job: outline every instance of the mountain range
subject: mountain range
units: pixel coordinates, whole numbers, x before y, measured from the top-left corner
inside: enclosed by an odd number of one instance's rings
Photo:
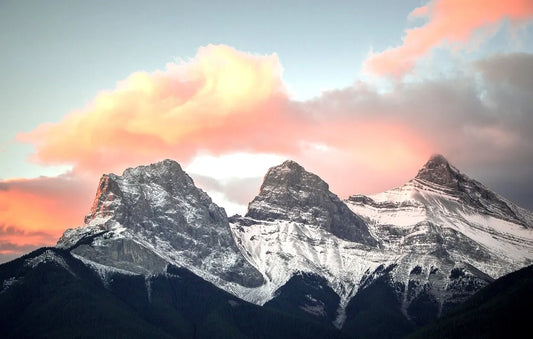
[[[450,313],[477,292],[492,284],[496,279],[530,265],[533,259],[533,213],[517,206],[459,171],[440,155],[435,155],[403,186],[373,196],[353,195],[344,201],[330,191],[327,182],[290,160],[268,170],[258,195],[249,203],[247,214],[230,217],[202,191],[174,160],[166,160],[150,165],[127,169],[122,176],[107,174],[101,177],[93,205],[82,226],[65,231],[54,248],[44,248],[0,266],[0,307],[6,316],[1,324],[6,337],[70,335],[149,337],[401,337]]]

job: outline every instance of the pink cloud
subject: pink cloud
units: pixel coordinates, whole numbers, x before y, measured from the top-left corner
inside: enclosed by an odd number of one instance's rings
[[[28,232],[46,231],[58,237],[65,228],[76,226],[87,212],[94,192],[83,185],[90,182],[95,186],[100,175],[107,172],[121,173],[124,168],[171,157],[186,165],[199,151],[215,155],[235,152],[280,154],[306,164],[330,182],[333,190],[344,196],[354,193],[354,189],[376,190],[376,181],[360,181],[358,186],[340,179],[339,174],[358,177],[378,173],[385,174],[393,166],[404,176],[432,152],[403,124],[393,124],[371,117],[353,119],[316,104],[292,102],[286,95],[281,77],[282,68],[276,55],[261,56],[244,53],[229,47],[211,45],[200,49],[194,59],[178,64],[168,64],[164,71],[135,73],[119,83],[114,90],[98,94],[91,104],[82,110],[71,113],[60,122],[43,124],[31,132],[19,134],[19,139],[36,147],[35,160],[45,164],[70,164],[75,167],[69,178],[85,188],[72,187],[66,178],[44,179],[5,183],[11,189],[0,192],[0,200],[7,211],[0,221]],[[35,208],[29,213],[24,213],[29,200]],[[377,186],[381,188],[390,181],[382,179]],[[258,188],[249,189],[251,201]],[[326,145],[327,153],[320,152],[320,145]],[[345,104],[341,97],[340,108]]]
[[[170,156],[187,160],[204,147],[220,153],[237,147],[247,147],[238,140],[252,139],[254,149],[280,148],[266,134],[271,132],[278,123],[283,106],[287,102],[281,79],[282,70],[276,55],[260,56],[244,53],[227,46],[209,46],[200,48],[194,59],[178,64],[168,64],[165,70],[151,73],[137,72],[120,82],[114,90],[100,93],[88,107],[70,114],[58,123],[41,125],[29,133],[20,133],[17,139],[36,145],[35,160],[47,164],[72,164],[79,170],[99,173],[103,170],[117,171],[133,163],[146,162]]]
[[[34,179],[21,179],[0,181],[0,257],[20,255],[32,248],[54,245],[58,239],[67,227],[72,227],[82,224],[84,215],[88,212],[95,191],[93,179],[76,176],[72,174],[68,174],[52,178],[42,177]]]
[[[510,0],[506,1],[496,0],[435,0],[424,6],[415,9],[410,13],[410,17],[422,17],[427,18],[426,24],[420,27],[406,30],[402,45],[389,48],[379,53],[371,54],[364,64],[364,70],[377,75],[388,75],[396,77],[402,77],[413,69],[418,59],[428,54],[433,48],[444,45],[458,49],[464,47],[475,38],[480,39],[480,35],[486,38],[486,33],[483,29],[494,32],[494,28],[501,24],[506,19],[517,25],[533,18],[533,2],[529,0]]]
[[[167,158],[176,159],[185,164],[201,150],[214,155],[238,152],[283,154],[291,158],[305,160],[312,150],[307,146],[323,144],[333,145],[334,154],[350,159],[350,163],[373,163],[373,171],[399,164],[400,159],[393,154],[402,154],[403,159],[420,160],[432,152],[414,145],[422,144],[404,125],[395,125],[370,118],[355,121],[332,112],[314,112],[313,103],[305,104],[293,102],[286,96],[281,78],[282,68],[276,55],[261,56],[244,53],[227,46],[210,46],[199,48],[198,54],[190,61],[179,64],[168,64],[165,71],[135,73],[119,83],[113,91],[100,93],[87,108],[70,114],[58,123],[41,125],[31,132],[18,134],[20,140],[34,144],[36,148],[34,159],[45,164],[73,164],[77,173],[89,173],[95,177],[104,172],[120,173],[126,167]],[[351,186],[334,185],[347,195]],[[388,155],[379,158],[375,154]]]

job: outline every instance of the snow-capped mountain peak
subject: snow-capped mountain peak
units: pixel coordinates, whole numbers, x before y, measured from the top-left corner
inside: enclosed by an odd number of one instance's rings
[[[519,224],[527,228],[533,227],[533,221],[531,213],[517,206],[508,200],[496,194],[479,182],[462,173],[452,165],[441,155],[433,155],[429,160],[419,171],[415,178],[406,185],[421,186],[428,190],[432,190],[441,194],[447,195],[451,198],[459,200],[461,209],[468,209],[473,213],[478,213],[487,215]]]
[[[370,286],[378,279],[387,276],[388,284],[398,299],[402,312],[407,318],[416,317],[416,304],[429,302],[431,306],[431,317],[435,317],[448,307],[459,302],[494,279],[530,263],[533,259],[533,233],[523,226],[528,219],[516,216],[530,215],[463,174],[442,156],[436,154],[423,166],[417,176],[402,186],[373,196],[354,195],[344,202],[338,200],[323,180],[293,162],[287,162],[269,169],[258,196],[250,203],[247,217],[233,219],[231,226],[243,253],[267,278],[272,285],[280,287],[293,275],[300,271],[324,277],[333,290],[340,296],[339,315],[335,322],[339,327],[343,322],[345,309],[352,297]],[[364,247],[356,240],[345,237],[330,225],[322,225],[321,215],[334,215],[344,210],[341,205],[348,206],[357,218],[363,220],[366,229],[379,245]]]
[[[85,220],[86,224],[75,229],[67,230],[58,242],[58,247],[69,248],[74,254],[96,263],[141,274],[162,272],[168,264],[186,267],[206,279],[222,287],[237,285],[248,287],[261,285],[263,281],[261,274],[246,261],[235,244],[224,209],[217,206],[205,192],[195,186],[193,181],[181,168],[177,161],[165,160],[154,164],[127,169],[122,176],[107,174],[101,178],[93,206]]]
[[[288,160],[278,166],[270,168],[265,176],[260,192],[249,205],[246,217],[258,220],[286,220],[320,227],[332,233],[340,238],[375,246],[376,242],[369,233],[365,223],[356,215],[333,193],[329,191],[329,185],[318,176],[305,170],[302,166],[293,161]]]
[[[179,196],[186,197],[192,202],[193,198],[199,202],[210,206],[212,202],[209,196],[195,186],[193,180],[184,172],[179,164],[175,161],[168,159],[157,163],[126,169],[121,177],[115,174],[105,174],[101,177],[91,211],[85,218],[85,223],[89,224],[94,220],[101,220],[112,216],[116,219],[123,218],[123,213],[127,213],[126,209],[128,205],[134,204],[138,206],[140,201],[148,199],[157,204],[157,199],[163,199],[167,197],[175,197]],[[213,215],[218,219],[223,219],[225,211],[219,208]],[[149,191],[149,186],[158,186],[156,191]],[[124,227],[134,226],[130,223],[125,223]],[[146,189],[137,189],[142,186]]]
[[[494,278],[509,272],[510,267],[519,268],[533,259],[533,245],[531,229],[532,214],[491,191],[483,185],[462,173],[452,165],[441,155],[435,155],[423,166],[414,179],[399,187],[372,196],[354,195],[346,201],[349,207],[357,214],[363,216],[373,234],[385,248],[406,253],[429,253],[440,248],[440,252],[457,262],[462,262],[479,269]],[[437,241],[436,245],[429,243],[430,239]]]

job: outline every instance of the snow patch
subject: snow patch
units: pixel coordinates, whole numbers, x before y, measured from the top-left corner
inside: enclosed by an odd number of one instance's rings
[[[64,268],[71,274],[75,276],[74,272],[70,268],[63,258],[57,255],[54,251],[50,250],[46,250],[41,254],[33,258],[25,260],[24,266],[27,267],[35,268],[41,264],[46,263],[54,263]]]
[[[18,283],[18,281],[15,277],[11,277],[3,281],[2,288],[2,289],[0,292],[0,294],[5,292],[7,290],[12,286]]]
[[[86,258],[76,254],[72,253],[72,256],[81,261],[87,266],[97,273],[101,280],[104,285],[104,287],[109,288],[112,278],[114,274],[120,274],[132,276],[139,275],[129,271],[109,266],[104,265],[90,260]]]
[[[305,296],[308,301],[309,302],[305,304],[298,307],[308,313],[318,317],[326,317],[326,315],[325,306],[323,302],[316,299],[311,296],[312,295],[307,294]]]

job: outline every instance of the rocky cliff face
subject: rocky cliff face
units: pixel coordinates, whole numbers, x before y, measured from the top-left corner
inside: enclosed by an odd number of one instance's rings
[[[317,226],[343,239],[370,245],[376,245],[377,243],[370,234],[364,221],[350,210],[336,195],[329,191],[329,185],[315,174],[308,172],[301,166],[293,161],[287,161],[280,165],[269,169],[265,177],[259,193],[249,205],[246,217],[258,220],[283,220]]]
[[[416,176],[417,179],[424,180],[430,182],[453,189],[458,189],[460,182],[464,181],[464,179],[457,169],[450,165],[445,157],[437,154],[432,156],[425,165],[421,168]]]
[[[249,287],[261,285],[263,281],[262,275],[242,257],[232,236],[224,209],[214,204],[207,194],[195,186],[192,180],[175,161],[167,160],[155,164],[127,169],[122,176],[111,174],[102,176],[92,209],[85,219],[86,225],[76,229],[68,230],[58,242],[58,247],[71,248],[72,253],[89,260],[102,264],[139,273],[162,272],[168,263],[188,267],[210,280],[234,283]]]

